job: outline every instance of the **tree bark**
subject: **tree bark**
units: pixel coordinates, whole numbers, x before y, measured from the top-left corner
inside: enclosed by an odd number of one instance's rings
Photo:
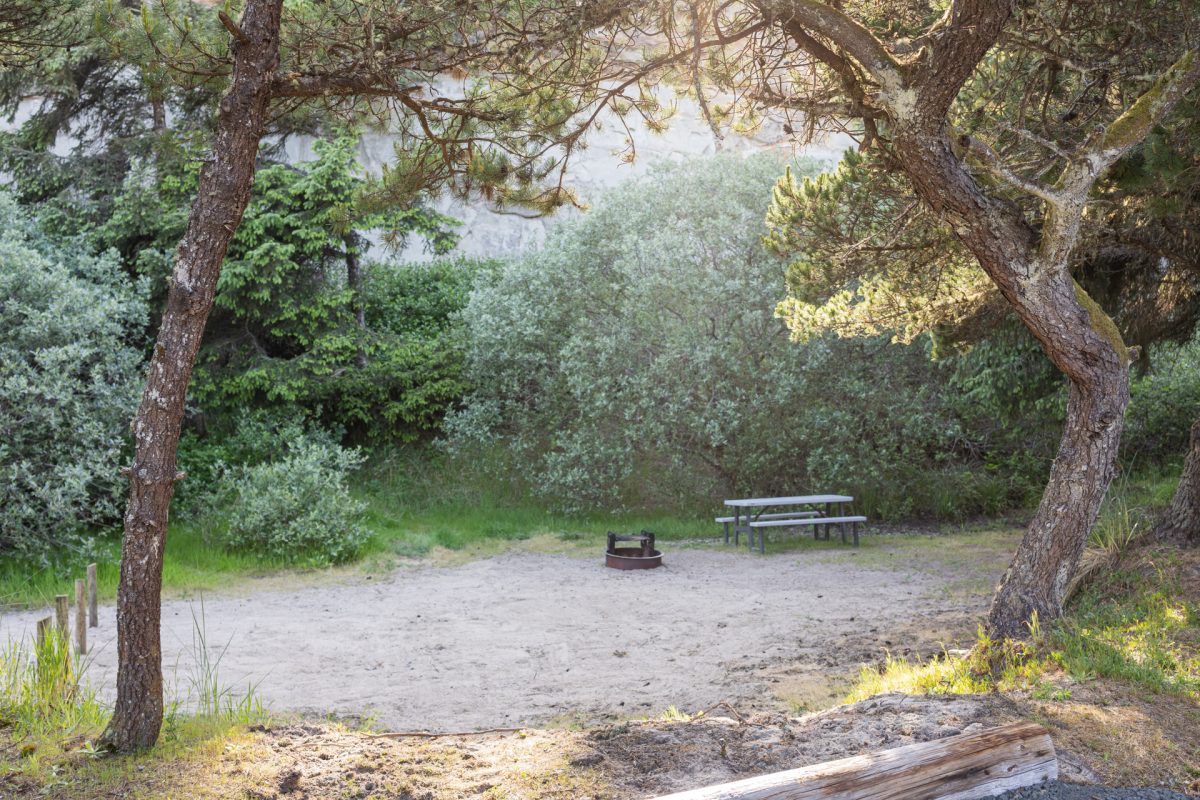
[[[1125,411],[1129,398],[1129,370],[1114,370],[1094,387],[1085,387],[1073,380],[1069,385],[1067,418],[1063,435],[1041,502],[992,600],[986,626],[992,637],[1027,638],[1034,613],[1042,621],[1061,616],[1069,585],[1114,474]]]
[[[1200,545],[1200,420],[1196,420],[1191,429],[1189,449],[1178,485],[1170,505],[1154,531],[1154,535],[1161,540],[1172,541],[1194,545]]]
[[[118,656],[117,697],[112,718],[101,739],[102,746],[124,753],[153,746],[161,728],[163,705],[160,631],[161,579],[169,509],[176,479],[176,454],[188,383],[214,297],[222,260],[249,200],[259,143],[265,127],[272,75],[278,63],[281,0],[249,0],[233,45],[234,69],[230,87],[219,108],[212,158],[202,169],[186,232],[179,246],[165,310],[150,363],[146,388],[134,423],[135,449],[134,463],[128,470],[131,486],[125,521],[118,600]]]
[[[985,627],[991,636],[1025,638],[1033,614],[1044,620],[1060,617],[1069,584],[1113,476],[1129,393],[1128,353],[1107,316],[1085,296],[1070,277],[1068,260],[1074,231],[1054,229],[1055,224],[1070,227],[1072,214],[1057,212],[1040,235],[1005,203],[986,194],[954,153],[943,116],[926,118],[914,117],[909,125],[896,125],[895,144],[905,170],[919,195],[951,224],[1023,322],[1069,381],[1068,418],[1058,453],[1037,512],[995,594]]]
[[[353,233],[347,233],[343,238],[343,244],[345,248],[345,260],[347,271],[347,285],[351,293],[351,305],[357,326],[361,332],[366,332],[365,311],[365,306],[362,295],[361,278],[361,268],[358,249],[359,237]],[[359,368],[367,367],[367,356],[364,348],[360,345],[356,354],[356,363]]]

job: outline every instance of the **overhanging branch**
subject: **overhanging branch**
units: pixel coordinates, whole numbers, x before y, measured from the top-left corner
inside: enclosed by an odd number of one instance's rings
[[[1006,166],[992,148],[985,143],[968,135],[964,135],[959,138],[959,142],[988,172],[1004,181],[1011,186],[1054,205],[1060,205],[1064,199],[1059,192],[1036,181],[1028,180],[1018,175]]]
[[[864,68],[870,76],[884,86],[901,83],[903,75],[903,66],[891,56],[881,41],[867,28],[846,14],[830,5],[814,0],[756,0],[755,4],[769,21],[785,26],[794,23],[833,42]]]

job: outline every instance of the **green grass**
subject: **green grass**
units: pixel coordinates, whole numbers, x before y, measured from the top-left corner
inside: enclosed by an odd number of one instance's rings
[[[1175,571],[1176,554],[1164,549],[1136,569],[1118,569],[1086,588],[1074,603],[1070,614],[1050,630],[1047,640],[1048,656],[1076,680],[1107,678],[1124,681],[1149,691],[1175,693],[1200,701],[1200,605],[1197,598],[1185,596]]]
[[[574,515],[559,514],[532,499],[529,486],[496,478],[504,471],[487,457],[458,460],[423,448],[398,448],[374,460],[354,478],[354,493],[368,504],[364,522],[372,533],[353,568],[375,573],[393,568],[399,559],[423,556],[440,547],[453,551],[545,536],[571,541],[601,541],[606,532],[652,530],[664,541],[715,538],[721,530],[711,519],[721,508],[716,499],[690,516],[680,513],[631,511]],[[164,561],[163,584],[167,596],[186,596],[233,587],[251,578],[297,571],[283,561],[248,553],[229,553],[214,542],[205,519],[176,519],[170,527]],[[927,559],[934,550],[939,560],[956,562],[981,558],[1006,558],[1013,545],[1009,536],[995,537],[995,525],[958,525],[949,530],[954,536],[877,538],[866,532],[856,558],[861,565],[887,566],[899,559]],[[1168,470],[1118,480],[1096,534],[1109,540],[1145,514],[1138,509],[1159,507],[1168,501],[1177,476]],[[74,578],[82,576],[82,564],[70,570],[33,569],[0,560],[0,604],[45,606],[58,594],[71,594]],[[119,544],[111,533],[97,557],[99,593],[109,603],[117,596]],[[772,531],[768,538],[768,553],[795,550],[829,551],[832,557],[844,550],[835,532],[832,542],[815,542],[811,536]]]
[[[185,680],[186,695],[167,698],[159,744],[149,752],[105,759],[96,744],[111,711],[98,701],[87,680],[88,660],[74,655],[66,640],[52,632],[40,644],[24,641],[9,642],[0,652],[0,740],[7,739],[13,747],[0,747],[0,777],[17,774],[47,790],[59,790],[68,796],[94,797],[122,787],[144,763],[193,758],[207,751],[211,757],[223,751],[251,725],[271,720],[253,685],[242,691],[225,685],[220,674],[221,648],[212,648],[206,638],[203,608],[194,619],[192,668]]]
[[[97,729],[108,716],[89,687],[80,679],[86,668],[86,661],[73,654],[66,638],[52,631],[42,642],[9,641],[0,652],[0,728],[10,728],[16,738],[35,741],[46,736],[62,737]]]
[[[247,577],[272,573],[287,568],[283,562],[250,554],[229,553],[206,540],[202,524],[188,521],[173,523],[170,528],[164,560],[163,579],[164,591],[170,594],[189,594],[227,587]],[[74,578],[83,577],[83,564],[69,570],[41,569],[0,561],[0,604],[43,606],[52,603],[55,594],[73,594]],[[101,540],[100,551],[96,556],[98,593],[103,601],[115,600],[119,576],[118,562],[120,547],[114,535]]]
[[[1077,596],[1062,619],[1044,629],[1034,625],[1031,644],[990,642],[981,632],[974,649],[968,653],[946,653],[923,664],[887,657],[880,667],[864,667],[848,699],[856,701],[880,692],[893,691],[916,694],[969,694],[995,690],[1032,689],[1036,697],[1061,698],[1063,692],[1042,685],[1045,676],[1061,672],[1079,683],[1099,679],[1115,680],[1140,691],[1174,694],[1200,701],[1200,605],[1196,597],[1188,595],[1179,579],[1181,555],[1170,548],[1159,547],[1123,553],[1134,564],[1100,574]]]
[[[450,466],[444,461],[402,451],[391,458],[370,465],[355,477],[355,495],[368,503],[364,521],[372,534],[352,568],[374,572],[392,568],[399,558],[423,556],[436,548],[459,550],[489,542],[515,541],[546,535],[570,540],[601,540],[607,531],[653,531],[664,540],[712,537],[720,531],[711,518],[717,508],[703,509],[704,514],[693,519],[665,513],[632,513],[567,516],[548,509],[529,498],[523,488],[504,485],[488,475],[484,465]],[[205,519],[174,520],[170,527],[164,556],[163,587],[168,596],[185,596],[233,587],[249,578],[293,572],[312,573],[316,570],[294,568],[284,561],[249,553],[231,553],[216,544]],[[43,606],[51,604],[56,594],[72,594],[74,578],[83,576],[83,564],[67,570],[41,569],[0,561],[0,604]],[[97,554],[99,595],[103,601],[115,600],[118,582],[119,543],[111,533]]]

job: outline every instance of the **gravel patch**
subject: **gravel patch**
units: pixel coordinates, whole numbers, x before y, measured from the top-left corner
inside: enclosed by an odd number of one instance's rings
[[[1041,786],[1011,791],[999,796],[997,800],[1189,800],[1188,796],[1168,790],[1152,788],[1112,788],[1064,783],[1055,781]]]

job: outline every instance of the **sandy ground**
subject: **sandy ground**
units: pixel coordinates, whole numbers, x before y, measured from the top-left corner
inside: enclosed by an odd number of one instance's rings
[[[186,701],[197,673],[196,620],[202,618],[209,659],[219,659],[220,682],[235,689],[252,683],[269,709],[376,718],[378,726],[395,729],[456,730],[560,722],[590,722],[661,714],[669,706],[692,712],[726,700],[746,707],[818,707],[829,702],[862,662],[878,659],[891,641],[937,645],[939,620],[969,632],[975,603],[936,591],[945,580],[902,566],[862,569],[848,550],[815,559],[813,552],[757,556],[728,549],[669,549],[665,568],[628,573],[604,568],[597,559],[538,553],[508,553],[456,566],[403,568],[383,578],[203,599],[164,603],[163,641],[169,695]],[[90,630],[92,650],[88,679],[108,698],[115,678],[115,608],[102,607],[99,628]],[[29,635],[42,610],[0,618],[0,640]]]

